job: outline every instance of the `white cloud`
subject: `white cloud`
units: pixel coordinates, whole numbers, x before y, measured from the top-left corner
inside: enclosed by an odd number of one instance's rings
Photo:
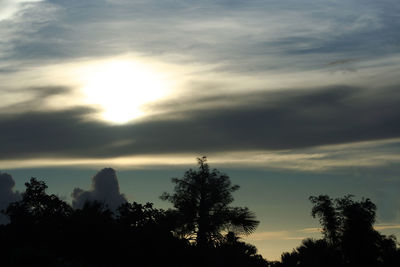
[[[74,208],[82,208],[86,201],[97,201],[104,204],[113,211],[121,205],[127,201],[124,195],[120,193],[118,181],[115,170],[111,168],[105,168],[98,172],[92,179],[92,186],[91,190],[84,190],[79,188],[75,188],[71,195],[73,200],[72,199],[72,204]]]
[[[0,21],[12,18],[22,7],[23,9],[23,4],[29,3],[32,2],[39,2],[44,0],[0,0]]]

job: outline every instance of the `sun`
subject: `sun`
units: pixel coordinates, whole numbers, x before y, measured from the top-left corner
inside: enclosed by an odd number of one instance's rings
[[[83,92],[86,98],[86,102],[90,104],[100,106],[102,111],[101,115],[102,119],[113,123],[120,124],[126,123],[145,115],[143,108],[144,104],[154,101],[161,98],[166,94],[168,87],[163,75],[151,69],[145,65],[134,61],[109,61],[90,66],[84,73],[85,79],[83,88]]]

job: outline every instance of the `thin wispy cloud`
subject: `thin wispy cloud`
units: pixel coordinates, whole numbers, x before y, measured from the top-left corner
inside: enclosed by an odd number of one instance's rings
[[[398,225],[388,224],[379,224],[375,226],[374,225],[374,229],[379,230],[383,230],[396,229],[400,229],[400,225],[396,224]]]
[[[267,240],[274,240],[285,239],[290,238],[290,232],[286,231],[271,231],[269,232],[257,232],[248,237],[248,239],[256,241]]]
[[[246,237],[247,240],[260,242],[258,241],[277,240],[282,240],[280,241],[289,240],[302,240],[308,237],[310,237],[310,234],[314,236],[319,236],[321,232],[322,231],[318,228],[308,228],[304,229],[288,231],[284,230],[280,231],[267,231],[257,232],[253,234],[248,237]]]
[[[312,227],[310,228],[306,228],[298,230],[298,232],[309,234],[310,233],[320,233],[322,232],[322,228],[316,227]]]

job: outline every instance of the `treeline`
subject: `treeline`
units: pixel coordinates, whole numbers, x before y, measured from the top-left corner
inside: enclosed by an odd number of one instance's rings
[[[312,215],[319,218],[323,229],[323,238],[318,240],[305,239],[300,246],[289,253],[284,253],[280,262],[269,262],[257,254],[257,248],[240,240],[240,236],[250,234],[255,230],[258,224],[254,214],[247,208],[230,206],[233,200],[232,193],[240,188],[236,185],[232,185],[228,176],[215,169],[210,170],[205,157],[198,159],[199,168],[186,171],[183,177],[172,180],[175,185],[173,193],[164,193],[161,198],[172,203],[174,208],[169,210],[157,209],[150,203],[143,204],[125,202],[115,209],[111,209],[104,203],[89,199],[79,208],[74,208],[55,195],[46,194],[47,185],[33,177],[27,184],[21,200],[11,203],[1,212],[10,218],[7,225],[0,225],[0,266],[174,266],[178,267],[201,266],[248,266],[256,267],[279,266],[350,266],[400,266],[400,252],[394,237],[382,235],[372,228],[375,221],[376,206],[369,200],[355,201],[349,196],[334,200],[326,196],[310,197],[313,204]]]

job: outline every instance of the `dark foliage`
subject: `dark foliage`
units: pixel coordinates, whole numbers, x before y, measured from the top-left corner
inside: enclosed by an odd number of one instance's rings
[[[85,267],[110,266],[217,267],[380,267],[400,267],[400,251],[394,236],[384,236],[374,229],[376,206],[368,198],[356,202],[351,195],[335,199],[325,195],[309,197],[313,205],[311,215],[318,218],[322,227],[323,239],[304,239],[302,244],[291,252],[282,254],[282,262],[268,262],[259,255],[255,246],[242,242],[239,236],[253,231],[258,224],[253,213],[246,208],[230,207],[229,205],[233,200],[232,193],[239,188],[230,183],[229,177],[214,170],[210,171],[205,158],[200,158],[198,170],[188,170],[183,178],[173,180],[176,185],[174,194],[164,194],[163,199],[171,201],[176,208],[172,210],[156,209],[151,203],[123,203],[114,213],[103,203],[92,201],[87,202],[79,209],[75,209],[55,195],[46,194],[47,185],[33,177],[27,184],[21,200],[11,203],[2,213],[8,216],[10,221],[8,225],[0,225],[0,250],[1,266],[48,266],[57,267],[78,266]]]
[[[253,232],[257,226],[259,222],[255,219],[255,215],[247,208],[231,207],[228,205],[233,202],[232,192],[238,190],[239,186],[231,184],[229,177],[215,169],[211,171],[206,161],[206,157],[198,158],[199,167],[197,171],[191,169],[185,172],[184,177],[180,179],[175,178],[171,180],[175,183],[174,194],[164,193],[161,198],[170,202],[175,206],[177,215],[181,222],[178,230],[181,235],[189,239],[194,239],[198,247],[211,247],[223,239],[222,231],[228,231],[243,234],[249,234]]]
[[[282,263],[276,266],[296,266],[301,267],[305,266],[310,267],[316,266],[349,267],[383,267],[400,266],[400,251],[397,247],[395,236],[385,236],[381,234],[373,228],[376,217],[376,206],[368,199],[364,199],[360,201],[355,201],[351,195],[336,199],[332,199],[325,195],[321,195],[317,197],[313,196],[309,198],[313,205],[312,212],[312,217],[318,217],[322,226],[323,239],[317,240],[309,239],[303,240],[301,245],[290,253],[284,253],[282,256]]]
[[[100,266],[172,266],[176,267],[205,266],[217,267],[224,266],[267,266],[267,261],[257,254],[255,247],[239,241],[233,233],[220,239],[218,246],[200,248],[178,234],[178,230],[183,228],[181,213],[171,210],[167,211],[154,208],[151,203],[141,204],[135,202],[122,204],[114,213],[105,204],[95,201],[88,201],[79,209],[74,209],[55,195],[46,194],[47,185],[33,177],[26,185],[26,189],[20,201],[11,203],[3,213],[9,217],[10,223],[6,225],[0,225],[0,250],[1,266],[49,266],[56,267],[79,266],[85,267]],[[225,217],[220,218],[219,225],[223,224],[222,220],[230,216],[230,224],[235,224],[253,216],[247,209],[235,208],[222,210]],[[214,190],[213,186],[218,187],[222,181],[226,187],[230,189],[230,181],[226,178],[207,187],[213,193],[213,199],[229,197],[231,195],[218,196],[218,191]],[[230,197],[227,203],[232,201]]]

